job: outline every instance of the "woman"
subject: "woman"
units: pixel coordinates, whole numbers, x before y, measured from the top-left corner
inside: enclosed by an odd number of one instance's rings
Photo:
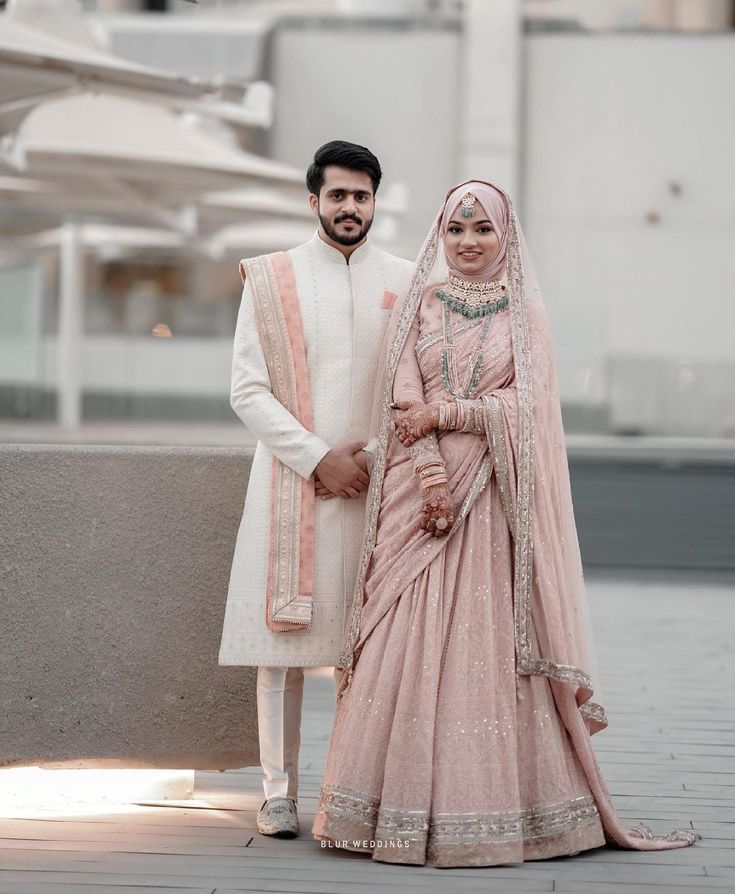
[[[449,192],[419,256],[412,286],[391,319],[375,416],[377,442],[371,478],[364,551],[340,666],[345,669],[313,833],[317,837],[389,862],[445,866],[484,866],[571,854],[611,842],[643,850],[686,846],[699,836],[680,830],[656,841],[645,826],[627,832],[618,819],[591,749],[590,735],[606,726],[605,712],[596,697],[587,612],[550,339],[542,299],[509,197],[488,182],[470,180]]]

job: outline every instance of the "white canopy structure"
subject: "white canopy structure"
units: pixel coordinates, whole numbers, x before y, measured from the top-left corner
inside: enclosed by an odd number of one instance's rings
[[[0,134],[13,131],[33,107],[45,100],[72,92],[106,92],[184,109],[195,108],[236,125],[267,126],[271,112],[262,108],[262,94],[252,108],[247,102],[250,85],[231,81],[206,81],[158,70],[134,63],[107,52],[91,27],[81,15],[78,0],[11,0],[6,12],[0,16]]]
[[[221,257],[227,255],[234,255],[241,257],[262,253],[289,249],[306,241],[312,237],[319,224],[313,217],[303,219],[258,221],[241,224],[231,224],[214,233],[205,243],[207,254],[213,257]],[[389,245],[395,237],[395,219],[383,218],[375,224],[371,230],[370,239],[378,245]]]
[[[308,240],[315,232],[317,225],[313,219],[259,222],[229,225],[213,235],[207,242],[208,253],[214,257],[221,257],[228,254],[237,254],[240,258],[273,251],[285,250]]]
[[[230,146],[202,130],[200,125],[170,110],[130,99],[106,95],[82,95],[50,100],[37,107],[25,118],[12,141],[7,142],[3,153],[5,160],[23,174],[59,179],[69,177],[85,181],[97,177],[132,190],[142,189],[150,201],[172,202],[190,199],[208,190],[231,188],[255,183],[278,185],[303,195],[303,173],[292,166],[266,159]]]
[[[101,251],[104,255],[115,255],[126,250],[167,249],[196,249],[196,242],[190,242],[184,234],[162,228],[89,223],[80,225],[76,229],[76,236],[84,249]],[[0,243],[0,259],[40,249],[60,249],[64,243],[65,235],[65,226],[60,226]]]
[[[50,100],[34,108],[22,122],[14,138],[2,146],[4,161],[23,176],[15,191],[16,201],[41,205],[40,183],[50,185],[45,197],[65,222],[59,242],[61,269],[59,312],[58,391],[58,420],[64,427],[77,428],[81,420],[81,352],[84,296],[83,263],[85,234],[79,222],[107,207],[109,216],[151,221],[188,234],[196,232],[195,200],[205,191],[247,185],[278,185],[282,191],[304,194],[302,171],[236,149],[206,133],[171,110],[120,97],[79,95]],[[52,220],[41,221],[47,227]]]
[[[174,231],[187,232],[192,230],[196,211],[188,205],[180,209],[166,209],[152,204],[144,197],[128,191],[123,193],[118,184],[94,180],[64,182],[0,174],[0,240],[13,240],[52,228],[69,219],[93,222],[103,221],[134,225],[165,225]]]
[[[303,189],[301,195],[297,196],[279,189],[256,187],[210,192],[203,194],[198,203],[200,223],[218,228],[228,223],[242,223],[244,219],[313,220]]]
[[[251,219],[261,217],[272,219],[301,220],[314,220],[302,189],[297,197],[280,189],[266,189],[259,187],[248,188],[206,193],[198,201],[200,220],[206,225],[212,220],[221,226],[225,223],[242,223],[244,218]],[[395,218],[405,211],[407,198],[405,188],[401,183],[382,187],[378,196],[378,222],[382,228],[387,218]],[[388,238],[387,234],[383,237],[379,233],[379,238]]]

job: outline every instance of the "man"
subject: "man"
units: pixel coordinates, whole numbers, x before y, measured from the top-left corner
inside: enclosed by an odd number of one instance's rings
[[[257,665],[258,720],[265,800],[258,813],[257,826],[262,835],[297,836],[298,763],[304,666],[336,666],[360,552],[368,478],[366,446],[380,343],[395,297],[407,289],[414,265],[373,247],[367,240],[382,172],[377,158],[366,147],[335,140],[318,149],[306,176],[310,205],[320,224],[317,233],[305,244],[286,252],[240,262],[244,286],[234,345],[231,406],[258,440],[233,559],[219,660],[220,665]]]

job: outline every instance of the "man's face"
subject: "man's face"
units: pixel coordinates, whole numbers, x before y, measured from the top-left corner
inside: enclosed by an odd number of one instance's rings
[[[330,165],[324,169],[324,182],[318,197],[312,194],[309,199],[313,213],[318,216],[322,227],[328,238],[338,245],[347,246],[357,245],[365,238],[373,222],[375,201],[371,179],[366,173]]]

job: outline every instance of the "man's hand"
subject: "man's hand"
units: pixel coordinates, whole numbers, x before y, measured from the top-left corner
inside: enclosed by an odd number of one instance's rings
[[[317,498],[324,500],[334,499],[335,495],[317,477],[315,480],[315,494]],[[360,468],[369,475],[368,464],[368,455],[361,448],[353,454],[355,461]]]
[[[397,437],[405,447],[409,447],[418,440],[437,428],[439,423],[439,402],[426,404],[416,401],[403,401],[396,404],[398,411],[394,417]]]
[[[353,454],[353,457],[358,466],[367,474],[369,479],[368,460],[368,454],[361,448]]]
[[[324,500],[328,500],[332,499],[336,496],[324,486],[321,482],[317,476],[315,479],[315,496],[319,499]]]
[[[364,469],[361,461],[355,456],[365,445],[365,441],[360,441],[338,446],[330,450],[315,468],[316,488],[316,495],[323,499],[329,498],[327,494],[347,498],[355,498],[368,489],[369,479],[366,469],[366,457]]]

